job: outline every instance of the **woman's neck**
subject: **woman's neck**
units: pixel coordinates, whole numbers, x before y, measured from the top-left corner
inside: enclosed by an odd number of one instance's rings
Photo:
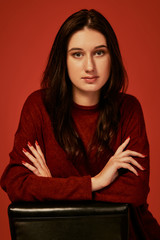
[[[99,101],[99,93],[92,92],[89,92],[85,93],[78,93],[74,94],[73,92],[73,101],[77,104],[83,106],[92,106],[96,105]]]

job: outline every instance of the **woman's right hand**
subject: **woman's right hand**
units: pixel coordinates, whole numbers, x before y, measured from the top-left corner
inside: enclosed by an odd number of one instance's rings
[[[105,166],[100,173],[95,176],[91,178],[92,187],[92,191],[96,191],[101,189],[111,184],[118,176],[118,170],[121,168],[127,169],[137,176],[138,176],[138,173],[136,169],[134,168],[136,167],[141,170],[145,170],[144,169],[133,157],[138,157],[143,158],[146,156],[142,154],[134,151],[129,150],[125,150],[125,149],[128,144],[130,140],[129,136],[119,147],[115,153],[109,160]]]
[[[22,164],[31,171],[37,176],[44,177],[52,177],[49,169],[46,163],[46,161],[44,157],[44,155],[37,141],[35,143],[35,147],[30,144],[32,143],[28,142],[28,148],[30,149],[31,153],[29,153],[24,147],[23,150],[22,150],[25,155],[33,164],[34,165],[32,165],[28,163],[23,161]]]

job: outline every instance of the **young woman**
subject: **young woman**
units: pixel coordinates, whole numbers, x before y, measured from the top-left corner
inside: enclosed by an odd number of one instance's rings
[[[160,239],[159,227],[156,221],[148,211],[146,201],[149,190],[149,149],[142,110],[138,100],[134,97],[124,93],[127,79],[115,33],[109,23],[101,14],[94,10],[81,10],[68,18],[61,27],[55,39],[41,85],[42,89],[31,94],[26,101],[23,108],[18,129],[15,136],[14,148],[10,154],[10,162],[1,179],[1,186],[8,194],[12,201],[38,201],[61,200],[92,200],[127,203],[131,203],[131,210],[130,239]]]

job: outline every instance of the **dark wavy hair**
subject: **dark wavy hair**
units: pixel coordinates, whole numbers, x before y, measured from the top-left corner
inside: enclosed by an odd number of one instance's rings
[[[109,147],[112,140],[117,131],[119,120],[119,107],[117,99],[121,91],[125,91],[127,79],[127,75],[123,64],[117,38],[110,24],[102,14],[93,9],[89,10],[83,9],[70,16],[63,24],[59,30],[55,38],[41,84],[42,89],[45,89],[44,100],[45,105],[50,117],[52,124],[55,137],[60,146],[66,151],[70,159],[74,160],[78,159],[78,156],[88,156],[80,137],[77,131],[71,114],[73,101],[72,94],[72,84],[68,76],[66,60],[68,43],[72,35],[79,30],[81,30],[85,27],[96,30],[103,34],[106,39],[107,44],[111,59],[111,73],[109,78],[105,85],[102,87],[99,102],[99,114],[96,131],[92,143],[92,147],[99,145],[98,146],[98,152],[100,152],[108,146]]]

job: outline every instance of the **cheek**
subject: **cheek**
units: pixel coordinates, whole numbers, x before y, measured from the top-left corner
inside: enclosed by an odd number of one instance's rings
[[[81,70],[81,64],[77,62],[75,64],[75,61],[68,60],[67,62],[67,66],[68,74],[71,80],[77,79],[75,78],[80,74]]]
[[[109,58],[107,61],[102,61],[99,65],[99,70],[101,73],[103,77],[103,78],[108,79],[110,75],[111,69],[111,62]]]

